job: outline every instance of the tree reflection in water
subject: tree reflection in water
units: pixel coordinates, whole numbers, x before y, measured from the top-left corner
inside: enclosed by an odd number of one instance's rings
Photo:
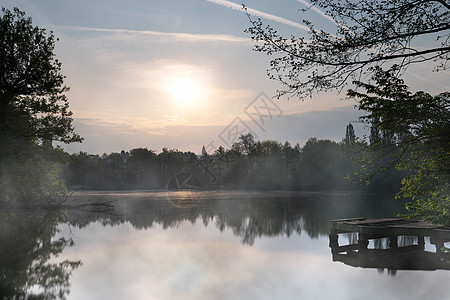
[[[56,257],[62,252],[65,247],[74,245],[72,239],[60,238],[55,239],[58,223],[62,221],[62,213],[37,212],[26,212],[19,210],[0,212],[0,291],[1,299],[64,299],[69,292],[70,286],[69,280],[73,270],[80,266],[81,261],[56,261]]]
[[[165,193],[82,193],[73,195],[73,202],[86,203],[86,199],[93,203],[102,203],[114,201],[114,213],[88,212],[73,209],[62,212],[29,212],[18,210],[0,212],[0,298],[51,299],[64,299],[70,290],[70,278],[73,271],[80,266],[81,261],[57,261],[57,257],[66,247],[74,245],[71,238],[58,237],[58,224],[70,221],[70,225],[79,228],[84,228],[94,221],[106,226],[113,226],[129,222],[137,230],[149,229],[156,225],[161,225],[164,229],[173,228],[185,222],[195,223],[200,222],[206,227],[212,225],[221,231],[230,230],[245,244],[252,245],[258,237],[290,236],[304,232],[312,238],[329,235],[331,219],[364,216],[369,218],[392,216],[401,211],[402,203],[387,199],[359,195],[337,194],[322,195],[312,194],[256,193],[203,192],[197,205],[186,208],[175,207],[168,201]]]
[[[99,221],[105,225],[115,225],[128,222],[136,229],[148,229],[156,225],[160,225],[164,228],[174,228],[184,222],[196,223],[201,222],[206,226],[213,225],[221,231],[228,229],[232,231],[234,235],[241,238],[242,243],[252,245],[258,237],[290,236],[304,232],[313,239],[322,236],[329,236],[331,220],[339,218],[363,216],[369,218],[392,216],[403,211],[403,203],[390,197],[386,198],[352,193],[318,194],[238,192],[201,192],[198,201],[195,206],[182,208],[174,207],[171,202],[167,200],[166,193],[79,193],[72,197],[81,202],[88,200],[95,202],[103,202],[116,200],[114,215],[82,214],[76,211],[69,212],[69,216],[74,225],[81,227],[87,226],[90,222]]]

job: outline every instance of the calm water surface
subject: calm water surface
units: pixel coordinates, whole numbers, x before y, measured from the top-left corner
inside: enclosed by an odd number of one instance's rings
[[[444,270],[432,271],[394,271],[358,268],[332,261],[329,239],[331,219],[355,217],[391,217],[402,211],[402,204],[395,200],[366,195],[341,193],[327,194],[256,193],[240,192],[205,192],[195,195],[195,205],[186,205],[186,201],[177,202],[176,196],[161,192],[82,192],[73,195],[72,200],[77,203],[114,201],[114,210],[106,212],[86,212],[78,210],[69,210],[60,215],[41,211],[39,218],[22,212],[2,212],[2,244],[7,243],[9,252],[0,255],[7,258],[3,264],[5,279],[2,289],[5,294],[26,290],[31,293],[60,297],[65,294],[67,299],[287,299],[450,299],[450,272]],[[348,234],[340,238],[344,242],[356,238]],[[435,251],[428,243],[426,248]]]

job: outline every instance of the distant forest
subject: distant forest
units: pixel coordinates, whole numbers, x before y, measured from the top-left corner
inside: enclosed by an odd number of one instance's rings
[[[255,141],[251,134],[243,135],[228,149],[220,147],[213,153],[204,153],[200,156],[193,153],[164,148],[160,153],[144,148],[136,148],[129,151],[99,155],[93,155],[83,152],[70,155],[62,171],[62,176],[69,188],[76,189],[103,190],[155,189],[166,189],[170,181],[178,174],[191,174],[198,182],[197,186],[203,189],[281,190],[326,191],[347,190],[381,192],[398,192],[405,174],[400,171],[381,172],[372,176],[370,185],[351,181],[352,177],[364,167],[363,160],[359,157],[374,143],[383,138],[382,133],[372,130],[369,142],[359,141],[355,136],[353,128],[349,123],[345,138],[340,142],[310,138],[302,148],[298,143],[293,147],[289,142],[282,143],[273,140]]]

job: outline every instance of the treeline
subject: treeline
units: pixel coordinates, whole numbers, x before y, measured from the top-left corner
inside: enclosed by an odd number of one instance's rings
[[[358,142],[354,134],[353,128],[350,124],[347,128],[346,137],[340,142],[310,138],[302,148],[297,144],[293,146],[288,142],[282,143],[273,140],[255,141],[251,134],[241,135],[238,141],[232,145],[231,150],[220,147],[213,153],[199,156],[194,153],[164,148],[160,153],[144,148],[138,148],[127,151],[100,155],[90,155],[84,152],[70,155],[62,174],[68,186],[77,189],[121,190],[126,189],[165,189],[170,181],[179,173],[191,174],[198,179],[202,188],[221,189],[280,190],[308,190],[312,191],[327,190],[361,190],[379,192],[397,192],[401,183],[402,174],[398,172],[382,173],[372,176],[370,185],[356,184],[347,178],[363,168],[362,163],[355,160],[355,156],[371,146],[363,142]]]

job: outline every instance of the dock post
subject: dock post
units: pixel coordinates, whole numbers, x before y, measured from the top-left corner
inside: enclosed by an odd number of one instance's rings
[[[333,228],[329,236],[329,247],[331,248],[332,252],[333,253],[334,253],[338,250],[339,246],[339,242],[338,241],[339,237],[335,230]]]
[[[441,249],[444,245],[444,241],[443,240],[438,238],[434,236],[433,235],[430,239],[430,243],[435,245],[436,249],[436,254],[438,255],[442,255]]]
[[[369,244],[368,237],[364,234],[358,233],[358,251],[362,251],[367,250],[368,244]]]
[[[398,248],[398,237],[396,236],[389,236],[389,246],[391,249],[395,249]]]
[[[420,250],[424,250],[425,249],[425,245],[424,236],[418,236],[418,245],[420,249]]]
[[[445,244],[441,241],[443,240],[436,240],[435,247],[436,245],[436,253],[438,254],[442,254],[441,249],[444,245]]]

